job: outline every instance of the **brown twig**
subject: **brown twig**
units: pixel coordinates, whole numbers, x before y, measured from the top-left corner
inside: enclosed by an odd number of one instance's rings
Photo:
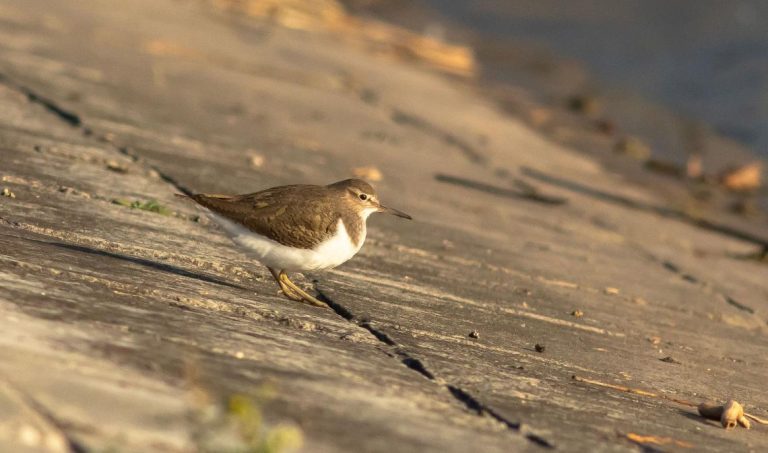
[[[651,392],[640,389],[633,388],[614,384],[606,383],[573,375],[572,379],[576,381],[623,392],[635,394],[643,396],[666,400],[690,407],[697,407],[698,405],[689,401],[675,398],[664,395]]]

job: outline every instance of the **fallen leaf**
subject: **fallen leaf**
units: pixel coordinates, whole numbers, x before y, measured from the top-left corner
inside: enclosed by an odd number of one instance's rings
[[[753,162],[742,166],[725,170],[719,176],[720,183],[726,188],[733,191],[748,191],[753,190],[761,186],[762,172],[762,164],[759,162]]]
[[[362,167],[357,167],[352,170],[353,175],[358,178],[373,182],[377,182],[382,180],[383,176],[380,170],[373,166],[364,166]]]
[[[264,156],[259,154],[254,154],[250,156],[250,163],[252,167],[256,168],[260,168],[264,165],[265,161],[266,160]]]
[[[535,108],[530,111],[529,114],[530,121],[536,126],[541,126],[549,122],[552,118],[552,114],[551,110],[544,108],[538,107],[540,108]]]
[[[638,305],[644,306],[648,305],[648,302],[644,299],[640,297],[635,297],[633,300],[634,303]]]
[[[106,163],[106,168],[111,171],[118,173],[127,173],[128,169],[126,165],[115,160],[108,160]]]

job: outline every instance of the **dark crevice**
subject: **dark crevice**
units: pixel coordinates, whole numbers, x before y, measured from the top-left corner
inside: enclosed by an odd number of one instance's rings
[[[470,394],[461,388],[451,385],[446,386],[455,398],[465,404],[468,409],[480,415],[488,415],[506,426],[510,429],[516,431],[521,431],[522,427],[520,423],[511,421],[491,408],[479,401]],[[528,440],[544,448],[554,448],[554,445],[545,439],[533,433],[523,433]]]
[[[662,264],[666,269],[672,272],[676,273],[680,273],[680,268],[676,265],[673,263],[669,261],[663,261]]]
[[[447,145],[459,150],[470,162],[482,165],[486,165],[488,160],[480,151],[459,137],[451,133],[440,128],[424,119],[413,114],[395,109],[391,114],[391,118],[395,123],[412,127],[426,134],[441,140]]]
[[[669,261],[663,261],[662,264],[664,268],[674,273],[679,275],[682,279],[688,282],[695,284],[700,283],[698,278],[690,274],[683,272],[679,266]]]
[[[162,181],[166,182],[185,195],[190,196],[194,194],[194,192],[187,188],[181,183],[173,177],[162,171],[158,167],[145,163],[147,167],[155,171]],[[132,151],[131,147],[113,145],[117,151],[129,158],[134,162],[138,162],[142,161],[141,156]],[[103,141],[110,143],[107,139]]]
[[[686,273],[682,273],[681,276],[682,279],[687,281],[691,283],[699,283],[698,279],[695,277],[691,275]]]
[[[707,284],[693,275],[686,273],[676,264],[670,261],[661,259],[644,249],[638,246],[637,248],[641,250],[647,257],[653,261],[661,263],[665,269],[678,275],[684,280],[690,283],[699,285],[706,286]],[[722,292],[716,291],[715,293],[723,299],[724,301],[740,310],[747,312],[751,314],[755,314],[755,310],[749,306],[739,302],[733,298]]]
[[[556,446],[542,437],[533,433],[524,433],[527,440],[538,445],[538,446],[549,449],[554,449]]]
[[[690,283],[695,284],[701,284],[700,280],[696,277],[688,273],[686,273],[676,264],[670,261],[666,260],[662,260],[650,253],[646,252],[649,258],[653,261],[660,262],[663,267],[667,270],[678,275],[682,279]]]
[[[463,403],[470,410],[480,415],[484,414],[485,409],[483,405],[472,396],[460,388],[452,385],[447,385],[447,387],[450,392],[455,398]],[[519,424],[507,422],[507,426],[516,430],[519,429]]]
[[[366,330],[374,336],[379,341],[389,346],[397,346],[397,343],[385,333],[377,329],[367,320],[360,320],[348,309],[334,301],[318,288],[317,287],[318,281],[313,279],[313,283],[318,294],[318,299],[321,301],[326,303],[336,314],[348,321]]]
[[[612,193],[571,180],[539,171],[532,168],[522,167],[520,171],[527,176],[542,182],[603,201],[635,210],[653,213],[663,217],[677,220],[702,229],[707,230],[730,237],[757,244],[768,251],[768,238],[748,231],[702,218],[696,217],[678,209],[656,205],[621,195]]]
[[[359,325],[369,331],[373,335],[380,341],[390,346],[397,346],[396,342],[389,337],[386,333],[372,327],[370,323],[361,323]]]
[[[527,200],[549,205],[560,205],[568,203],[567,199],[543,194],[537,189],[530,185],[518,180],[514,181],[518,187],[517,189],[511,189],[497,186],[478,181],[456,176],[438,173],[434,177],[437,181],[462,187],[501,197],[512,198]]]
[[[59,107],[51,101],[26,90],[23,90],[30,102],[36,103],[41,105],[67,123],[74,127],[81,127],[82,122],[79,116],[64,109]]]
[[[401,361],[404,365],[413,370],[419,373],[425,377],[431,380],[435,380],[435,376],[430,372],[420,360],[412,357],[404,352],[402,352],[398,355],[405,356]]]
[[[80,116],[59,105],[50,99],[35,92],[31,89],[20,84],[16,83],[3,74],[0,74],[0,82],[13,89],[25,95],[30,102],[41,106],[69,125],[80,130],[84,136],[96,139],[103,143],[109,144],[118,152],[128,157],[135,162],[141,161],[141,157],[131,152],[130,148],[125,146],[119,146],[115,144],[105,136],[98,134],[84,124]],[[177,190],[187,195],[193,193],[172,177],[154,166],[150,165],[145,162],[146,166],[157,173],[162,180],[170,184]]]
[[[385,333],[371,325],[371,322],[358,320],[351,311],[329,297],[317,287],[318,280],[314,280],[315,288],[318,294],[318,299],[328,304],[330,308],[340,316],[348,321],[365,329],[381,342],[391,347],[397,347],[393,352],[383,351],[389,356],[400,360],[403,365],[435,383],[444,386],[455,399],[464,405],[466,409],[480,416],[490,416],[511,430],[523,434],[526,439],[533,443],[544,448],[554,448],[553,444],[541,437],[532,433],[521,433],[522,429],[521,424],[508,419],[483,403],[466,391],[455,385],[439,383],[437,378],[425,365],[420,359],[414,357],[399,347],[397,343]]]
[[[724,299],[725,297],[726,302],[740,310],[753,314],[756,313],[754,309],[737,301],[731,297],[726,295],[723,295]]]
[[[0,73],[0,82],[17,91],[25,95],[30,102],[44,107],[48,111],[55,115],[60,119],[73,127],[80,128],[82,124],[81,118],[76,114],[61,107],[51,100],[36,93],[30,89],[14,82],[4,75]]]
[[[317,288],[318,281],[314,279],[315,289],[318,294],[318,299],[323,302],[327,304],[335,313],[343,318],[348,321],[355,323],[354,318],[355,318],[354,314],[345,308],[328,297],[327,295]],[[381,339],[378,340],[382,341]]]
[[[139,161],[140,157],[131,153],[128,147],[115,145],[103,135],[98,135],[91,129],[84,124],[80,116],[58,105],[53,101],[20,84],[14,82],[4,75],[0,73],[0,82],[13,89],[25,95],[30,102],[41,106],[69,125],[80,130],[84,136],[94,138],[103,143],[110,145],[118,152],[128,157],[135,162]],[[173,266],[144,259],[91,248],[79,245],[60,243],[48,243],[54,246],[73,249],[83,252],[111,257],[154,268],[163,271],[216,284],[242,289],[246,288],[204,275],[192,272]],[[145,165],[157,173],[162,180],[170,184],[177,190],[190,196],[191,192],[172,177],[153,166]]]

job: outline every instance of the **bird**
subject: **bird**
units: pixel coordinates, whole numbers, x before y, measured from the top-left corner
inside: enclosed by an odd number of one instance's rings
[[[411,216],[401,211],[381,204],[374,188],[366,181],[359,179],[346,179],[327,185],[309,185],[303,184],[279,186],[252,193],[239,195],[198,194],[178,195],[192,200],[207,210],[209,215],[224,231],[231,240],[268,269],[286,298],[324,308],[328,305],[307,293],[290,280],[287,273],[330,269],[338,266],[352,258],[362,247],[367,234],[366,220],[373,213],[386,213],[411,220]]]

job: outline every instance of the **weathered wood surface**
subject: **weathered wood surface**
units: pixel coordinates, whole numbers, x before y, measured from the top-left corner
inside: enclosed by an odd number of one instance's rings
[[[652,436],[672,443],[645,447],[705,451],[768,449],[767,427],[729,431],[698,417],[690,407],[574,382],[572,375],[643,389],[688,401],[737,399],[756,415],[766,416],[768,266],[740,258],[756,251],[755,245],[615,201],[617,196],[663,207],[665,202],[609,173],[587,158],[546,141],[469,90],[433,73],[369,56],[319,32],[307,33],[218,15],[200,2],[114,1],[3,0],[0,6],[0,185],[16,195],[0,199],[0,451],[34,451],[46,442],[50,450],[189,451],[195,448],[195,388],[216,398],[252,393],[268,381],[277,391],[264,410],[269,423],[294,422],[305,435],[304,451],[508,451],[544,449],[606,451],[638,450],[627,434]],[[213,225],[197,218],[196,208],[172,196],[180,190],[241,193],[283,183],[336,181],[364,166],[375,166],[384,176],[377,186],[384,201],[415,216],[413,223],[376,216],[369,221],[369,241],[357,257],[336,270],[296,280],[323,293],[335,310],[317,309],[281,299],[267,271],[249,260]],[[156,201],[173,213],[165,215],[115,204],[113,200]],[[514,184],[519,179],[566,203],[539,202]],[[573,184],[549,184],[523,167]]]

